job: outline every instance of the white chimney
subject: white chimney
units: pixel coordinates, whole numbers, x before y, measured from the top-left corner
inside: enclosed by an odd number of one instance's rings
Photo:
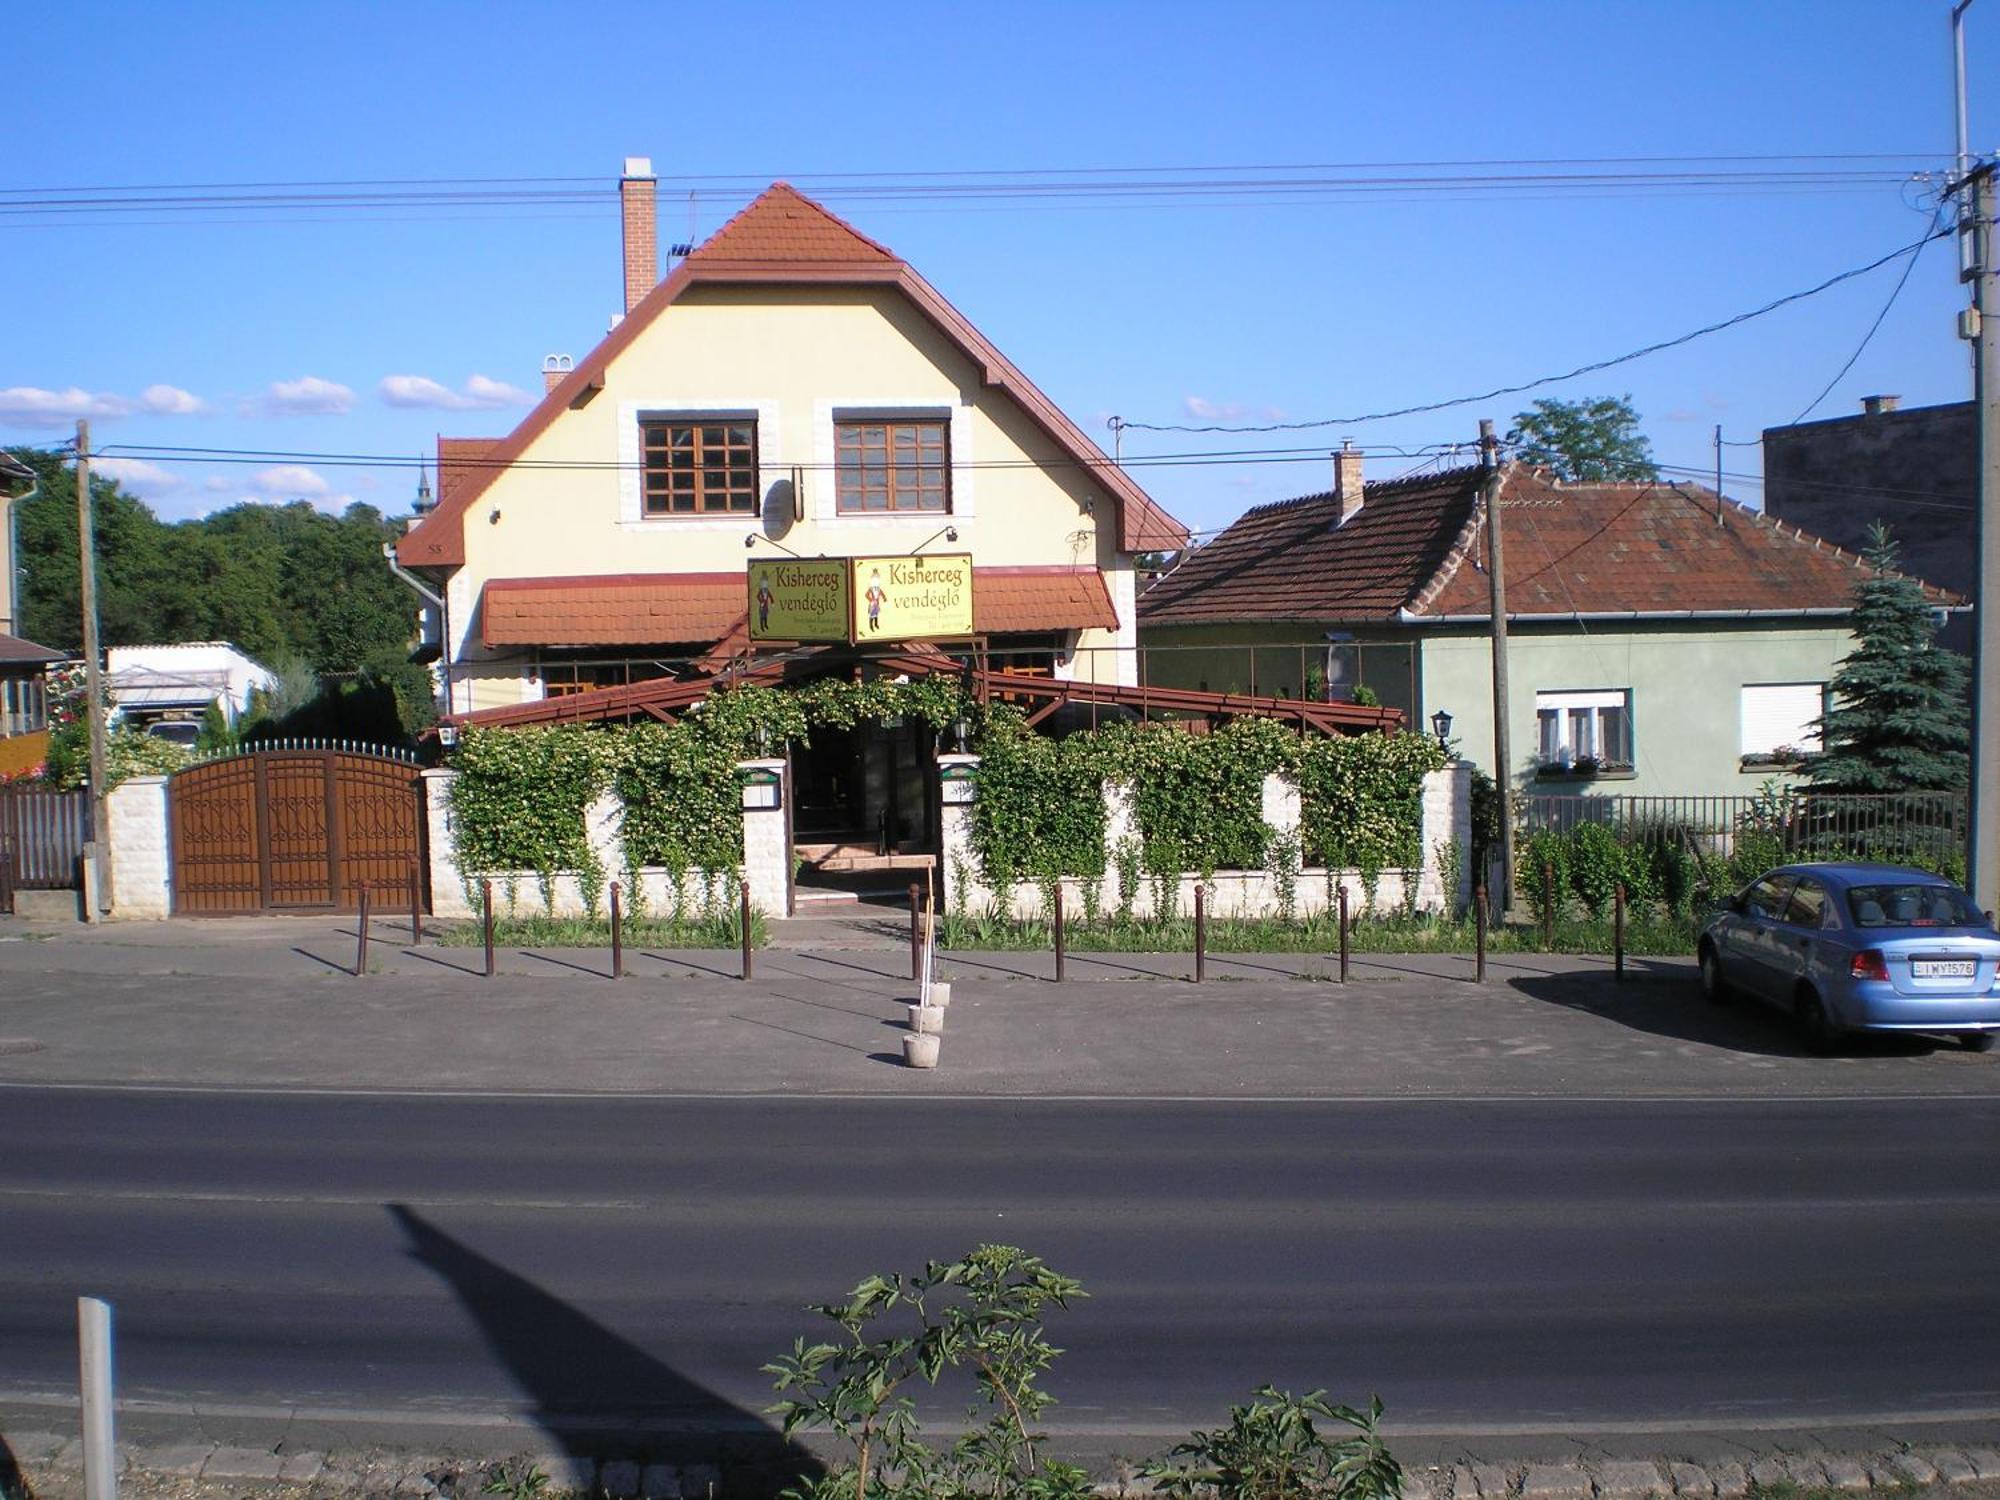
[[[657,236],[656,183],[650,158],[627,157],[620,185],[623,236],[624,310],[628,313],[659,281]]]
[[[1343,439],[1342,447],[1334,456],[1334,479],[1333,494],[1337,504],[1338,524],[1343,524],[1362,508],[1364,496],[1363,454],[1354,447],[1351,439]]]

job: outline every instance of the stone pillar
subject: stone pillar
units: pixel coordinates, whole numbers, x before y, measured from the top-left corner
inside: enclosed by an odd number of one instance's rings
[[[172,897],[166,776],[132,776],[111,790],[106,799],[106,839],[109,845],[110,883],[110,914],[113,919],[163,919],[172,914]]]
[[[1473,874],[1470,868],[1471,846],[1471,790],[1474,767],[1470,761],[1460,760],[1425,777],[1422,796],[1423,863],[1418,903],[1423,909],[1457,912],[1469,901]],[[1442,867],[1438,857],[1441,845],[1452,844],[1460,851],[1460,869],[1456,890],[1444,890]]]
[[[1108,913],[1117,913],[1119,901],[1117,855],[1120,845],[1128,839],[1138,842],[1138,836],[1132,788],[1126,783],[1107,780],[1104,789],[1106,804],[1105,847],[1106,870],[1101,891],[1102,909]],[[1145,915],[1150,909],[1150,895],[1148,883],[1142,869],[1134,895],[1133,915]]]
[[[479,913],[467,896],[458,865],[454,830],[449,810],[450,789],[458,774],[453,770],[438,768],[420,772],[425,822],[429,889],[433,916],[446,919],[475,917]]]
[[[939,898],[941,910],[949,911],[962,902],[968,913],[980,912],[993,898],[980,876],[978,859],[973,846],[973,810],[977,795],[979,756],[965,753],[942,753],[937,756],[937,773],[940,779],[940,847]],[[962,876],[965,888],[962,895],[957,888]]]
[[[783,759],[759,758],[737,763],[742,782],[743,878],[749,882],[751,903],[768,917],[784,917],[790,914],[790,874],[791,852],[786,830],[786,800],[789,795]]]

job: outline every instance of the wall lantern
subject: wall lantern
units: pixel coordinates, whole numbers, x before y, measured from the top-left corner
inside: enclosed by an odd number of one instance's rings
[[[1451,714],[1441,708],[1431,716],[1431,726],[1441,747],[1446,747],[1453,719]]]

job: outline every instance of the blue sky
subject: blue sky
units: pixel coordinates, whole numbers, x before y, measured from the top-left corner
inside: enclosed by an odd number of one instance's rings
[[[1656,183],[1595,195],[1526,189],[1070,206],[842,199],[840,173],[1007,171],[1658,157],[1894,155],[1884,172],[1946,167],[1951,143],[1947,0],[1286,4],[817,5],[28,2],[11,11],[8,127],[0,139],[0,209],[44,189],[396,179],[575,178],[597,198],[516,206],[0,216],[0,442],[60,441],[78,412],[95,413],[95,443],[417,455],[445,434],[504,433],[550,352],[585,353],[621,296],[615,178],[624,155],[651,155],[661,176],[788,177],[906,257],[1108,448],[1104,421],[1315,419],[1413,405],[1543,376],[1685,331],[1877,258],[1925,231],[1930,202],[1916,185],[1666,192]],[[1736,441],[1793,418],[1852,352],[1895,284],[1897,264],[1739,329],[1538,394],[1631,393],[1662,461],[1707,470],[1714,422]],[[1252,503],[1326,487],[1325,450],[1346,436],[1379,450],[1471,439],[1481,415],[1505,425],[1527,396],[1427,415],[1295,434],[1225,437],[1129,432],[1127,459],[1197,448],[1307,448],[1288,461],[1146,467],[1141,481],[1191,525],[1215,528]],[[1875,390],[1921,405],[1970,395],[1952,245],[1930,245],[1872,344],[1815,415],[1842,415]],[[309,459],[235,464],[154,458],[124,474],[167,517],[191,515],[246,497],[407,505],[410,472]],[[2000,2],[1968,14],[1974,150],[1999,145]],[[743,199],[666,183],[663,240],[712,231]],[[1726,466],[1755,473],[1757,449],[1741,447]],[[1371,478],[1414,463],[1381,452]]]

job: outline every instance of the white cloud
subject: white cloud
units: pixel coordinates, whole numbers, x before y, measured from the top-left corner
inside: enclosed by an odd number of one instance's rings
[[[262,410],[271,415],[337,415],[346,413],[352,408],[355,398],[353,390],[343,384],[307,374],[296,380],[272,382],[262,401]]]
[[[116,457],[97,457],[92,460],[93,471],[110,477],[127,489],[142,496],[171,492],[184,487],[186,480],[147,461]]]
[[[235,487],[235,482],[225,476],[217,475],[212,475],[203,480],[203,488],[212,493],[226,493]]]
[[[470,375],[461,391],[455,391],[439,382],[420,375],[396,374],[384,377],[378,385],[379,396],[388,405],[406,408],[425,408],[457,411],[525,406],[533,404],[535,398],[518,388],[479,374]]]
[[[305,497],[321,497],[329,494],[332,488],[326,479],[313,470],[302,465],[285,464],[261,470],[252,476],[252,485],[260,498],[269,498],[281,501]]]
[[[207,410],[205,403],[191,393],[166,384],[149,385],[136,400],[113,392],[92,392],[73,386],[59,390],[22,386],[0,389],[0,424],[31,427],[60,427],[81,419],[111,419],[140,412],[157,415],[187,415]]]
[[[1199,395],[1190,395],[1184,398],[1184,407],[1186,414],[1199,420],[1232,422],[1241,420],[1247,413],[1246,408],[1236,403],[1220,403],[1211,401]]]
[[[125,399],[108,393],[93,393],[74,386],[58,391],[32,387],[0,388],[0,422],[21,426],[62,426],[81,418],[116,417],[131,409]]]
[[[149,413],[164,415],[189,415],[206,411],[206,403],[186,390],[166,384],[152,384],[140,393],[138,406]]]

